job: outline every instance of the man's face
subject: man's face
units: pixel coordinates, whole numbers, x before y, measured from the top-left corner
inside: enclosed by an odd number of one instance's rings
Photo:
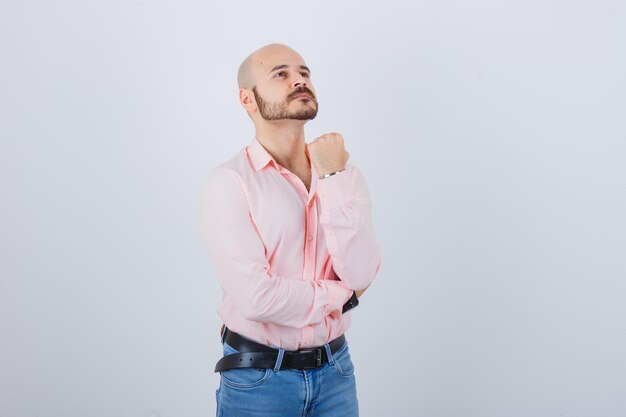
[[[256,76],[257,83],[252,89],[261,117],[266,120],[280,120],[284,119],[311,120],[315,118],[318,110],[318,105],[314,88],[310,79],[310,72],[301,57],[292,51],[285,49],[269,53],[259,60]]]

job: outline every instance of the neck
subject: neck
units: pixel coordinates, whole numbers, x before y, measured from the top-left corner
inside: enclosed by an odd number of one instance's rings
[[[275,121],[266,121],[256,125],[256,138],[276,161],[280,165],[292,172],[301,172],[309,169],[310,163],[306,151],[306,146],[304,134],[304,125],[306,121],[296,120],[279,120]]]

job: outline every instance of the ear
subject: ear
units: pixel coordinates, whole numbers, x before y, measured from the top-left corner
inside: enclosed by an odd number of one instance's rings
[[[253,112],[257,110],[257,104],[254,97],[252,90],[247,89],[243,88],[239,88],[239,100],[242,106],[249,112]]]

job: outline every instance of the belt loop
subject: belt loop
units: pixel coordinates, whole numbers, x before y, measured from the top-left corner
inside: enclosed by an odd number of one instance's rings
[[[323,345],[326,350],[329,366],[334,364],[334,360],[329,343],[326,343]]]
[[[223,323],[221,331],[221,339],[223,345],[225,337],[226,331],[226,327]]]
[[[278,355],[275,366],[273,370],[276,372],[279,371],[282,364],[283,359],[285,350],[286,349],[280,348],[279,349]]]

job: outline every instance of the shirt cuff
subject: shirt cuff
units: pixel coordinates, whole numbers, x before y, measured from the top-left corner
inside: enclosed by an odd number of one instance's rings
[[[340,317],[342,313],[343,306],[352,296],[353,290],[346,287],[340,281],[328,280],[324,280],[327,284],[328,291],[329,297],[329,303],[325,312],[324,315],[330,315],[336,318]]]
[[[352,194],[352,190],[350,186],[350,177],[347,169],[339,173],[323,179],[318,179],[317,184],[317,193],[321,202],[322,208],[331,209],[341,206],[351,200]]]

